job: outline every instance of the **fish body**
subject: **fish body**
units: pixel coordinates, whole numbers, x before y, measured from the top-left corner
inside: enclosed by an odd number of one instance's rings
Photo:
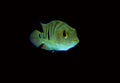
[[[46,24],[41,23],[43,30],[43,32],[41,32],[38,30],[34,30],[30,35],[30,40],[33,45],[37,47],[40,47],[41,45],[41,48],[46,50],[61,51],[66,51],[73,47],[79,43],[79,39],[78,39],[76,30],[70,26],[66,23],[62,21],[58,20],[53,20],[55,21],[52,21]]]

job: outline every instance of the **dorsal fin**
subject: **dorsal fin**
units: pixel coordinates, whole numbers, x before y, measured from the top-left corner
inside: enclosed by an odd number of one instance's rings
[[[45,23],[44,25],[41,21],[40,23],[43,28],[47,25]]]

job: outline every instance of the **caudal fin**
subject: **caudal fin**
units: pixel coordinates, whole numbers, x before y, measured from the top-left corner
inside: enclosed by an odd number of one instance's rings
[[[37,47],[38,47],[42,44],[40,38],[41,32],[37,30],[34,30],[30,35],[30,39],[31,43]]]

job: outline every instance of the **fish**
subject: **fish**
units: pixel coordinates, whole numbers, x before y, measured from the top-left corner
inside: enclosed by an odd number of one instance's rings
[[[42,47],[40,48],[45,50],[52,51],[66,51],[72,48],[77,45],[80,41],[77,35],[77,32],[75,28],[73,28],[65,22],[58,20],[55,20],[51,21],[45,24],[46,23],[40,23],[42,27],[43,31],[42,32],[36,29],[33,31],[31,33],[29,38],[31,43],[36,47]]]

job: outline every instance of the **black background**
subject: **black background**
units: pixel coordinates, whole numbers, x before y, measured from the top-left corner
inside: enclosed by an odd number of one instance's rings
[[[26,70],[25,72],[30,70],[31,69],[35,69],[30,71],[35,72],[37,70],[41,72],[42,72],[41,69],[48,73],[49,72],[51,72],[50,76],[54,73],[50,71],[57,71],[61,74],[61,70],[68,73],[68,75],[72,73],[78,74],[79,76],[84,77],[88,76],[88,78],[92,78],[94,80],[98,75],[98,79],[100,75],[106,79],[105,74],[108,69],[105,70],[105,67],[112,64],[107,61],[109,56],[108,54],[109,52],[105,52],[109,49],[106,48],[108,43],[110,46],[109,42],[105,42],[105,39],[110,36],[108,35],[104,37],[104,32],[106,35],[109,29],[105,27],[107,27],[112,24],[106,24],[110,18],[109,13],[106,13],[108,9],[112,9],[107,6],[108,2],[104,4],[103,3],[105,2],[95,2],[90,1],[90,2],[86,1],[82,2],[82,1],[75,2],[67,1],[48,1],[42,2],[44,1],[32,2],[24,2],[14,1],[13,4],[10,0],[10,4],[8,1],[5,6],[4,4],[3,11],[1,17],[3,18],[2,22],[5,21],[1,29],[5,29],[6,30],[1,30],[2,36],[1,38],[3,49],[0,51],[3,52],[1,56],[5,57],[5,58],[1,60],[3,65],[7,67],[8,68],[2,67],[12,72],[9,70],[16,71],[21,73],[21,70]],[[32,31],[36,29],[41,30],[41,27],[40,22],[47,23],[53,20],[60,20],[64,21],[72,27],[76,29],[80,40],[79,44],[73,48],[68,51],[62,52],[56,52],[52,53],[48,51],[43,50],[39,48],[35,48],[30,42],[29,40],[29,36]],[[5,51],[1,51],[4,49],[5,49]],[[94,77],[91,76],[94,74]],[[31,72],[27,73],[31,74]],[[75,75],[71,76],[74,77]],[[8,67],[6,66],[9,65]]]
[[[26,56],[28,63],[33,64],[72,64],[77,63],[75,64],[80,64],[81,56],[81,41],[80,42],[77,46],[73,48],[68,51],[62,52],[54,52],[54,53],[40,49],[41,48],[37,48],[32,45],[29,40],[29,36],[31,32],[35,29],[42,30],[41,27],[40,22],[45,23],[47,23],[53,20],[61,20],[66,22],[71,26],[76,28],[77,30],[78,36],[80,40],[81,40],[81,19],[82,21],[81,16],[80,14],[72,14],[72,11],[68,11],[66,8],[66,12],[62,11],[59,9],[56,11],[51,9],[50,11],[47,7],[45,11],[35,9],[35,10],[31,12],[33,13],[27,12],[27,13],[23,19],[22,23],[23,23],[19,31],[18,32],[18,48],[21,49],[22,53],[22,55],[23,53],[25,57]]]
[[[13,57],[11,61],[15,64],[17,64],[24,65],[22,64],[31,65],[70,65],[68,66],[73,65],[77,67],[89,65],[90,66],[98,64],[94,62],[98,61],[100,56],[99,55],[97,47],[99,44],[97,43],[98,39],[100,39],[97,34],[99,33],[100,27],[98,20],[103,15],[97,10],[101,10],[97,6],[89,4],[89,2],[85,3],[65,3],[47,4],[43,2],[39,3],[28,3],[24,2],[24,3],[17,2],[16,4],[12,6],[6,14],[8,18],[8,22],[10,22],[10,24],[7,24],[11,27],[6,30],[9,32],[8,36],[9,36],[7,40],[10,40],[10,43],[8,49],[12,50],[13,51],[9,51],[13,53],[11,57],[9,58]],[[29,40],[29,36],[32,31],[36,29],[41,30],[41,27],[40,22],[45,23],[52,21],[53,20],[59,20],[63,21],[67,23],[71,26],[77,30],[77,33],[80,40],[79,44],[73,48],[68,51],[62,52],[56,52],[52,53],[48,51],[43,50],[39,48],[34,47],[30,42]]]
[[[56,52],[52,53],[48,51],[43,50],[39,48],[34,47],[30,42],[29,40],[29,36],[31,32],[35,29],[42,30],[41,27],[40,22],[45,23],[47,23],[53,20],[61,20],[66,22],[71,26],[76,28],[78,33],[79,39],[81,40],[81,27],[82,21],[81,17],[82,17],[80,13],[81,10],[78,7],[77,11],[74,11],[74,8],[69,7],[67,8],[61,7],[55,6],[57,5],[50,7],[42,7],[38,5],[39,6],[32,7],[34,6],[29,6],[20,12],[23,12],[17,17],[21,20],[18,23],[19,27],[18,25],[19,28],[15,29],[17,30],[18,37],[16,38],[18,39],[17,44],[18,47],[17,47],[20,53],[18,56],[20,55],[21,59],[23,57],[24,62],[31,64],[75,64],[80,64],[81,58],[81,41],[80,42],[77,46],[70,50],[65,52]],[[43,4],[42,6],[44,6]],[[62,7],[62,4],[61,5]]]

